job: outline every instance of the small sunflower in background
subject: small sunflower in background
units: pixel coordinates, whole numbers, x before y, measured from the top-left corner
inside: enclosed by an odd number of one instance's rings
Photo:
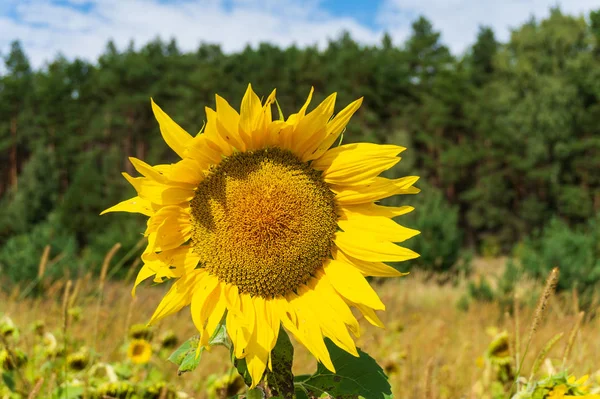
[[[173,331],[169,330],[168,330],[161,335],[159,339],[161,349],[171,349],[175,348],[178,344],[179,340],[177,336]]]
[[[91,360],[89,350],[82,348],[76,352],[68,355],[67,358],[67,364],[70,370],[75,371],[81,371],[87,368]]]
[[[144,339],[150,341],[153,337],[154,333],[151,327],[144,324],[133,324],[129,329],[129,337],[132,339]]]
[[[144,339],[135,339],[130,342],[127,352],[127,358],[136,364],[145,364],[149,362],[152,355],[152,348],[151,343]]]
[[[285,119],[279,110],[279,119],[272,118],[275,90],[262,102],[249,85],[238,112],[225,99],[216,95],[216,109],[206,108],[207,123],[203,131],[193,138],[152,101],[152,107],[164,140],[182,159],[174,164],[152,166],[136,158],[129,158],[141,177],[122,173],[139,194],[102,212],[137,212],[149,217],[145,234],[149,243],[142,256],[144,263],[133,287],[153,276],[155,282],[176,279],[151,319],[151,324],[190,305],[192,319],[200,334],[199,346],[206,347],[224,315],[227,330],[237,358],[245,358],[254,387],[262,378],[282,325],[298,339],[328,370],[335,371],[324,341],[325,336],[352,355],[359,356],[353,338],[360,335],[359,324],[349,308],[356,307],[371,324],[383,326],[375,312],[386,308],[364,277],[370,276],[389,277],[403,274],[382,262],[398,262],[416,258],[419,254],[397,245],[420,232],[399,225],[391,219],[414,210],[411,206],[388,207],[375,204],[380,200],[398,194],[415,194],[420,191],[413,186],[419,177],[383,178],[378,175],[398,163],[403,146],[362,143],[334,146],[354,113],[359,109],[363,99],[357,99],[333,117],[336,94],[332,94],[308,113],[313,91],[299,111]]]

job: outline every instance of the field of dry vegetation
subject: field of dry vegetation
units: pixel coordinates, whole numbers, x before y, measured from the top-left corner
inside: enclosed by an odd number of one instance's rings
[[[135,365],[126,358],[131,326],[148,321],[168,285],[155,286],[143,285],[132,300],[130,282],[108,282],[101,288],[98,280],[88,278],[70,282],[60,281],[46,287],[45,295],[32,299],[20,299],[23,287],[16,287],[9,293],[0,293],[0,318],[10,318],[18,332],[9,345],[25,353],[31,366],[25,366],[15,378],[15,385],[32,389],[42,376],[45,380],[38,385],[40,397],[50,397],[64,380],[75,380],[84,390],[90,379],[86,373],[96,364],[112,364],[120,379],[127,380],[134,384],[145,380],[168,385],[176,392],[182,392],[194,398],[227,397],[218,387],[226,386],[225,380],[231,374],[227,350],[218,347],[204,354],[199,368],[193,372],[177,376],[177,366],[165,360],[173,349],[159,349],[162,337],[173,331],[181,343],[194,334],[195,330],[186,309],[153,327],[153,353],[149,364]],[[474,273],[468,278],[455,278],[442,285],[417,272],[401,279],[376,282],[375,286],[388,310],[380,316],[387,326],[385,330],[374,327],[362,320],[363,333],[357,343],[386,369],[396,398],[502,398],[502,389],[510,388],[510,383],[502,383],[496,357],[502,358],[510,356],[509,373],[514,373],[514,317],[496,301],[472,301],[468,307],[459,305],[469,280],[477,280],[484,274],[493,285],[505,264],[504,259],[484,260],[475,260]],[[542,377],[550,371],[558,371],[562,368],[564,350],[579,313],[577,295],[563,293],[550,298],[544,317],[536,331],[520,375],[528,376],[535,358],[550,339],[562,331],[566,334],[550,351],[538,374]],[[598,385],[600,378],[600,319],[592,317],[593,309],[585,314],[568,359],[569,372],[577,376],[590,374],[592,383]],[[89,357],[81,372],[68,366],[52,370],[34,364],[44,343],[43,332],[56,336],[58,347],[68,354],[86,352]],[[528,336],[537,298],[543,289],[543,283],[526,280],[519,283],[516,294],[524,305],[519,308],[521,352]],[[304,348],[296,345],[295,374],[314,371],[315,363]],[[508,333],[508,347],[487,351],[490,345],[505,329]]]

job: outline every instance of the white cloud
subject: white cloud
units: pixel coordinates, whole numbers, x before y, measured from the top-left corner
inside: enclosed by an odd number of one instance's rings
[[[550,8],[558,5],[563,12],[574,15],[587,14],[591,10],[600,8],[599,0],[505,0],[501,1],[485,0],[385,0],[378,16],[379,21],[395,38],[402,39],[406,38],[410,32],[410,25],[418,15],[423,15],[431,21],[435,29],[442,32],[442,41],[449,46],[454,53],[460,53],[467,49],[475,40],[480,25],[491,26],[494,30],[497,38],[506,42],[510,36],[510,30],[517,27],[525,22],[532,16],[540,19],[549,15]]]
[[[70,58],[77,56],[93,61],[102,52],[108,40],[113,39],[119,48],[124,48],[132,38],[139,46],[159,36],[165,40],[175,37],[180,47],[185,50],[195,50],[201,42],[220,43],[225,51],[241,50],[248,43],[253,45],[265,41],[284,46],[292,44],[303,45],[325,45],[328,38],[335,38],[344,30],[350,31],[357,40],[370,43],[380,41],[381,33],[362,26],[351,18],[332,16],[323,11],[317,1],[305,2],[298,0],[232,0],[227,7],[222,0],[181,0],[173,4],[162,3],[156,0],[92,0],[93,8],[89,13],[71,7],[58,5],[46,0],[29,0],[16,6],[18,20],[0,17],[0,49],[6,50],[11,40],[21,39],[33,65],[39,66],[60,52]]]
[[[95,61],[109,39],[113,39],[119,48],[124,49],[132,38],[138,47],[159,36],[165,40],[175,37],[182,50],[194,51],[201,42],[219,43],[226,52],[241,50],[247,44],[253,45],[265,41],[284,46],[292,44],[325,46],[328,39],[338,37],[341,31],[348,30],[357,41],[367,44],[379,43],[384,30],[390,32],[396,44],[401,44],[410,33],[411,24],[421,13],[430,19],[436,30],[442,31],[442,40],[456,53],[464,51],[475,39],[479,25],[488,25],[493,27],[499,39],[508,40],[509,28],[518,26],[534,15],[539,18],[546,16],[550,7],[560,3],[555,0],[506,0],[498,2],[490,0],[382,0],[375,28],[360,24],[357,19],[333,15],[325,10],[325,0],[178,0],[168,3],[163,0],[68,0],[72,6],[55,4],[50,0],[0,0],[0,51],[5,53],[11,40],[20,39],[34,66],[39,67],[46,61],[54,58],[59,52],[70,58],[79,57]],[[581,14],[598,7],[598,0],[562,0],[561,7],[566,13]]]

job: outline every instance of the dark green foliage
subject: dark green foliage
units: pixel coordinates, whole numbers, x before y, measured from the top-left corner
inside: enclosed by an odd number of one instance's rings
[[[13,235],[27,232],[29,227],[46,221],[48,211],[56,207],[59,196],[60,188],[58,163],[54,152],[46,149],[39,149],[33,153],[23,168],[18,190],[11,190],[2,200],[2,205],[0,209],[0,241]]]
[[[458,206],[450,205],[439,190],[429,187],[422,188],[422,192],[410,202],[415,206],[415,210],[410,214],[402,218],[400,222],[422,232],[410,241],[410,247],[422,256],[411,263],[421,269],[436,272],[456,271],[454,268],[459,260],[463,246],[463,239],[459,224],[459,215]],[[402,268],[405,266],[399,263],[398,267]]]
[[[459,246],[492,249],[494,254],[505,252],[556,215],[576,229],[600,210],[600,12],[592,12],[588,18],[567,16],[554,8],[546,20],[532,20],[513,30],[509,42],[499,43],[491,29],[482,27],[464,57],[453,56],[430,21],[422,17],[415,21],[405,43],[395,43],[386,35],[379,46],[362,46],[345,33],[323,48],[279,48],[268,43],[227,55],[217,45],[203,44],[194,52],[183,53],[174,42],[155,41],[119,50],[111,41],[95,64],[58,57],[41,70],[33,71],[18,41],[4,57],[0,87],[0,252],[5,253],[10,241],[44,226],[74,240],[75,253],[97,267],[114,240],[122,242],[124,255],[139,241],[144,219],[129,215],[98,217],[100,211],[135,194],[119,175],[122,170],[135,175],[127,157],[134,156],[152,164],[174,162],[176,157],[163,142],[149,104],[150,96],[189,133],[197,134],[205,119],[204,106],[214,106],[214,93],[219,93],[237,107],[249,81],[262,98],[276,87],[280,104],[286,116],[301,107],[312,85],[315,89],[313,106],[331,92],[338,92],[338,109],[362,95],[365,102],[344,133],[344,143],[370,141],[408,146],[399,167],[385,175],[391,177],[407,174],[422,176],[423,194],[397,200],[419,206],[413,219],[424,235],[406,244],[423,254],[418,264],[431,270],[448,270],[460,259]],[[40,252],[29,255],[33,260],[41,256]]]
[[[494,300],[495,296],[494,290],[488,281],[485,277],[480,277],[477,282],[473,281],[469,281],[467,289],[468,295],[471,298],[477,301],[484,302],[491,302]]]
[[[519,258],[522,265],[523,271],[541,280],[545,278],[553,267],[559,267],[560,277],[557,287],[558,290],[569,290],[575,287],[582,293],[582,302],[589,301],[600,280],[600,214],[583,226],[573,228],[569,227],[565,222],[559,219],[553,219],[542,232],[526,240],[520,251]]]
[[[50,215],[47,221],[37,224],[28,232],[15,235],[8,239],[0,249],[0,274],[13,282],[25,281],[32,282],[37,278],[40,261],[46,245],[50,245],[49,261],[46,270],[45,277],[50,279],[61,278],[67,275],[76,276],[79,272],[76,256],[78,248],[74,236],[67,231],[60,228],[54,215]]]

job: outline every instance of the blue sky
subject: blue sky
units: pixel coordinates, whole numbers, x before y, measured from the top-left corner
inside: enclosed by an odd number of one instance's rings
[[[379,43],[384,32],[389,32],[396,44],[401,44],[409,34],[411,22],[420,15],[425,15],[442,34],[442,41],[456,53],[462,53],[473,41],[480,25],[491,25],[501,40],[508,40],[511,27],[516,27],[533,15],[538,18],[548,16],[549,7],[559,5],[564,12],[576,15],[587,15],[591,10],[600,8],[598,0],[330,0],[0,0],[0,52],[6,52],[12,40],[21,40],[34,66],[39,67],[60,53],[69,58],[80,57],[94,62],[110,38],[120,47],[124,48],[132,38],[139,46],[159,36],[165,39],[176,38],[182,50],[193,50],[202,42],[219,43],[228,52],[240,50],[247,44],[253,45],[265,41],[284,46],[292,44],[325,46],[328,39],[337,37],[344,30],[349,31],[354,38],[364,44]]]

